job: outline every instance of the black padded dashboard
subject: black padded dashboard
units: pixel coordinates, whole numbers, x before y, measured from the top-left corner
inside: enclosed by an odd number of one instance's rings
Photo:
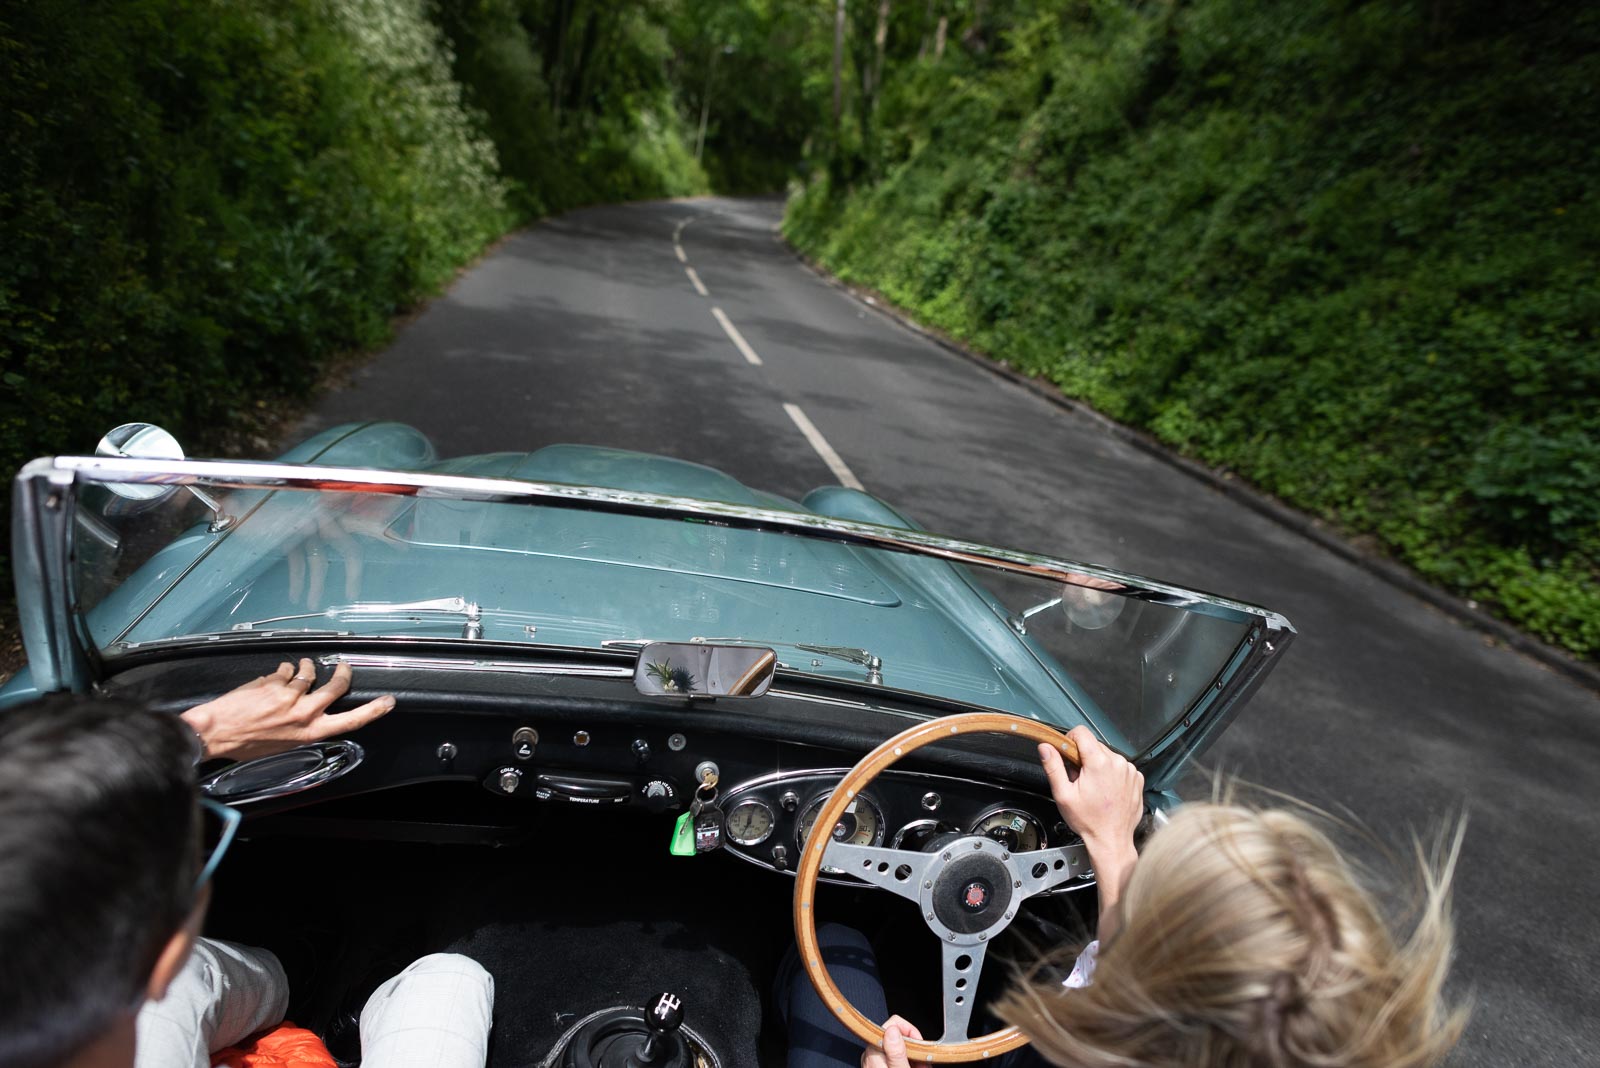
[[[866,751],[919,720],[964,709],[859,686],[830,686],[779,678],[765,698],[698,700],[642,696],[631,682],[631,657],[613,652],[528,659],[489,649],[468,659],[452,652],[320,639],[317,648],[296,645],[266,653],[218,651],[126,663],[102,688],[177,713],[300,656],[312,656],[324,681],[341,658],[354,670],[354,688],[332,711],[348,708],[385,692],[397,695],[396,710],[350,737],[365,751],[361,765],[337,780],[288,796],[243,803],[246,833],[383,835],[404,826],[403,838],[461,840],[474,827],[503,834],[550,823],[580,835],[612,818],[655,818],[667,829],[714,766],[718,804],[744,832],[726,836],[727,852],[778,871],[791,871],[804,816]],[[931,835],[972,832],[981,822],[996,836],[1038,837],[1042,846],[1073,842],[1056,814],[1031,745],[998,735],[975,735],[922,749],[868,786],[861,820],[874,844],[916,846]]]

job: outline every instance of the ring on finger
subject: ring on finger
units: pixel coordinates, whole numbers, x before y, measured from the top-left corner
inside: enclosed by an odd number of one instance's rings
[[[301,676],[297,674],[287,681],[291,683],[304,683],[308,684],[314,680],[311,677]]]

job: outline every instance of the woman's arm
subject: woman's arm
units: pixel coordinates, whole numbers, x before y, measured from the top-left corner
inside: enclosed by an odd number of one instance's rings
[[[1083,839],[1096,875],[1100,902],[1098,937],[1103,944],[1115,933],[1120,922],[1119,901],[1137,858],[1133,834],[1144,814],[1143,775],[1126,759],[1100,742],[1088,728],[1080,726],[1068,733],[1077,746],[1081,766],[1068,766],[1055,746],[1040,744],[1039,757],[1050,783],[1052,795],[1064,820]]]

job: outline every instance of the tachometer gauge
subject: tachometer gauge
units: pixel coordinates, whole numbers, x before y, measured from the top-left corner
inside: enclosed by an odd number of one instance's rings
[[[761,801],[752,799],[739,802],[726,813],[726,828],[728,837],[733,843],[743,846],[753,846],[762,843],[771,835],[774,824],[774,815],[770,807]]]
[[[1043,828],[1034,817],[1017,809],[1000,808],[980,818],[971,830],[972,834],[984,836],[1001,843],[1012,851],[1025,852],[1040,849],[1046,840]]]
[[[882,843],[884,829],[882,816],[877,807],[863,795],[858,795],[847,807],[831,831],[834,840],[851,844],[876,846]],[[798,842],[802,849],[828,795],[824,795],[812,801],[801,814],[798,825]],[[824,871],[839,875],[838,868],[824,867]]]

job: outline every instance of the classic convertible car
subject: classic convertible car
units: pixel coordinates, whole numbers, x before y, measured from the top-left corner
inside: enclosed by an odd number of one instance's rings
[[[13,553],[28,666],[0,692],[0,706],[53,690],[101,690],[180,712],[296,656],[355,670],[349,705],[394,692],[398,708],[355,736],[249,762],[202,769],[204,790],[245,813],[240,839],[220,872],[210,931],[278,950],[295,987],[294,1020],[335,1029],[354,997],[420,953],[449,947],[476,957],[497,977],[491,1065],[610,1065],[636,1054],[648,1031],[636,1007],[657,991],[672,991],[684,1007],[683,1029],[650,1047],[665,1065],[781,1064],[784,1036],[767,994],[786,949],[828,919],[854,924],[875,939],[891,1004],[920,1024],[938,1061],[981,1058],[1022,1042],[984,1016],[983,1002],[1038,951],[1094,919],[1093,870],[1049,798],[1034,746],[1082,723],[1143,768],[1153,820],[1176,802],[1173,784],[1262,681],[1295,633],[1285,618],[1261,608],[1095,566],[933,536],[869,494],[830,485],[795,502],[753,490],[706,466],[577,445],[440,461],[421,433],[392,422],[330,429],[273,462],[189,461],[169,434],[142,423],[116,428],[95,455],[37,459],[16,479]],[[809,952],[800,963],[830,1005],[839,992]],[[841,1019],[870,1038],[874,1025],[840,1002]]]

